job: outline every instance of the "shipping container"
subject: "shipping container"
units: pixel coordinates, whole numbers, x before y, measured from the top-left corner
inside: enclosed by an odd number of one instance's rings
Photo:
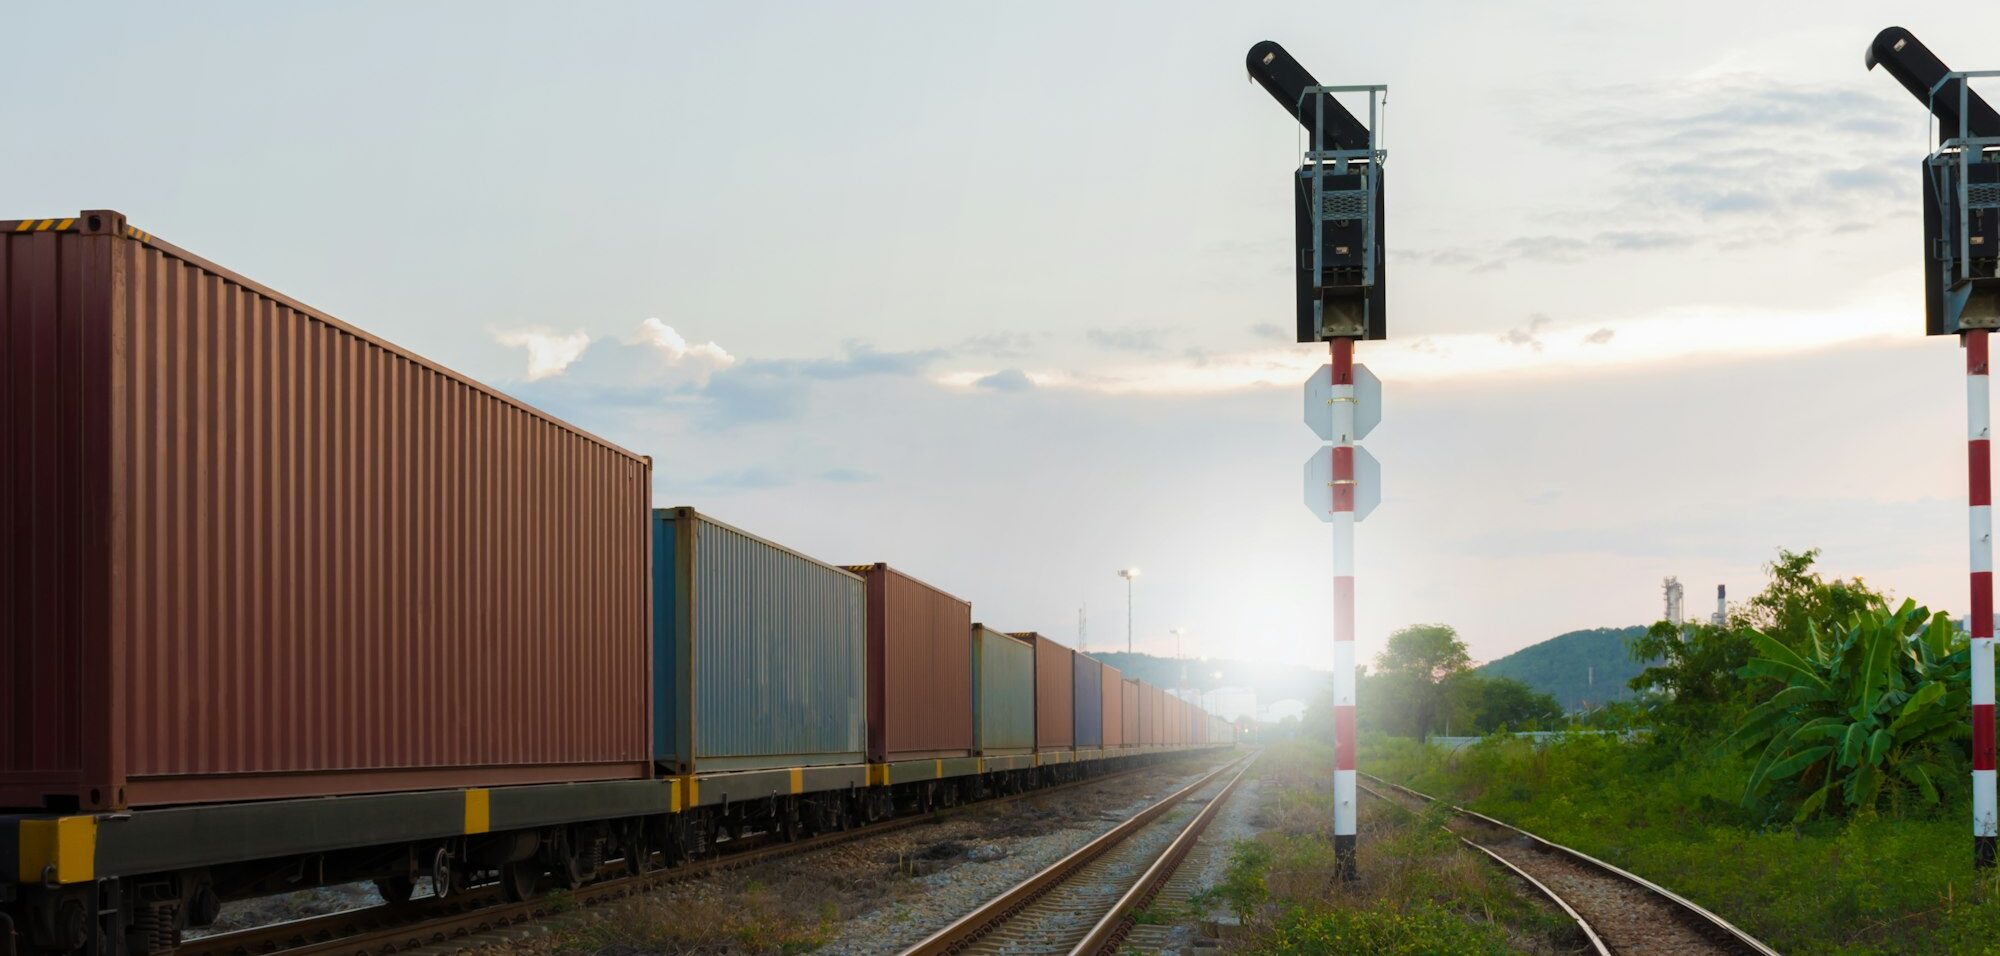
[[[1073,741],[1077,748],[1101,748],[1103,739],[1102,664],[1096,660],[1080,652],[1073,655]]]
[[[1120,671],[1106,663],[1101,663],[1101,684],[1103,745],[1106,749],[1121,747],[1124,743],[1122,722],[1123,682]]]
[[[1126,679],[1121,682],[1122,686],[1121,724],[1122,728],[1121,739],[1124,746],[1130,747],[1142,744],[1144,740],[1142,728],[1141,701],[1141,683],[1136,679]]]
[[[1140,744],[1151,748],[1157,745],[1157,708],[1153,693],[1153,686],[1140,680],[1137,695],[1140,718]]]
[[[656,510],[653,525],[655,625],[653,631],[655,667],[654,722],[655,760],[675,773],[772,769],[865,761],[865,602],[862,578],[719,522],[687,507]]]
[[[974,680],[975,746],[981,756],[1027,754],[1035,750],[1035,653],[1033,643],[979,624],[972,627]]]
[[[867,642],[867,717],[869,761],[879,762],[967,756],[973,753],[971,634],[971,604],[879,563],[846,567],[865,581]]]
[[[1014,635],[1029,641],[1034,645],[1036,677],[1036,746],[1038,750],[1068,750],[1074,748],[1074,651],[1036,632],[1018,632]]]
[[[136,806],[644,776],[648,773],[648,460],[131,226],[119,212],[95,210],[67,218],[0,222],[0,583],[0,807],[94,811]]]

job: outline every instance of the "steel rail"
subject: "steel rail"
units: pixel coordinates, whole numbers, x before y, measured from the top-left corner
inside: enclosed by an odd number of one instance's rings
[[[542,919],[582,906],[599,905],[675,883],[823,849],[859,839],[886,834],[948,818],[968,809],[996,806],[1102,783],[1160,767],[1156,764],[971,802],[935,812],[914,814],[787,843],[748,838],[752,846],[732,851],[723,843],[721,856],[624,876],[624,861],[606,864],[612,876],[559,895],[546,894],[521,902],[508,902],[496,886],[487,883],[443,898],[425,897],[400,906],[380,905],[296,919],[186,940],[176,951],[177,956],[376,956]]]
[[[1257,754],[1252,754],[1229,781],[1120,898],[1071,951],[1071,956],[1114,953],[1133,925],[1137,914],[1148,906],[1202,836],[1208,825],[1254,762]]]
[[[1726,946],[1757,956],[1780,956],[1775,950],[1715,913],[1660,885],[1612,864],[1481,813],[1463,808],[1394,782],[1363,773],[1366,779],[1419,800],[1443,807],[1454,814],[1511,833],[1561,857],[1639,888],[1667,902],[1702,935],[1717,939]],[[1477,848],[1525,879],[1554,900],[1578,923],[1599,953],[1608,955],[1612,952],[1587,921],[1548,887],[1486,847],[1462,836],[1461,840]]]
[[[1059,886],[1108,851],[1145,828],[1159,817],[1239,764],[1245,764],[1256,755],[1250,754],[1225,764],[1193,783],[1163,798],[1072,852],[904,951],[901,956],[936,956],[959,952],[977,942],[1053,889]]]

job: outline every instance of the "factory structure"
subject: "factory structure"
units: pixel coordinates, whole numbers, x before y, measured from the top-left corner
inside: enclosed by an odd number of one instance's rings
[[[1665,601],[1663,620],[1678,627],[1686,621],[1684,601],[1684,588],[1676,576],[1667,576],[1662,583]],[[1718,627],[1724,626],[1727,622],[1726,585],[1718,584],[1716,590],[1716,602],[1715,609],[1709,619],[1709,623]]]

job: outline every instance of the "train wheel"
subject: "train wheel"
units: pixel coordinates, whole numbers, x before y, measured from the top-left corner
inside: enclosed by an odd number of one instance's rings
[[[523,902],[535,896],[543,873],[542,867],[532,860],[504,863],[500,871],[500,881],[506,898],[513,902]]]
[[[414,881],[407,876],[377,878],[373,882],[378,892],[386,903],[393,905],[405,904],[411,900],[414,890]]]

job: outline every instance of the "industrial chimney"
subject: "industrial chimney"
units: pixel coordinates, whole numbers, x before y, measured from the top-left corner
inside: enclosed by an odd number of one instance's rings
[[[1678,627],[1683,621],[1683,587],[1676,577],[1670,576],[1664,579],[1665,605],[1665,621]]]
[[[1726,585],[1718,584],[1717,589],[1717,599],[1716,610],[1710,623],[1717,627],[1723,627],[1726,623]]]

